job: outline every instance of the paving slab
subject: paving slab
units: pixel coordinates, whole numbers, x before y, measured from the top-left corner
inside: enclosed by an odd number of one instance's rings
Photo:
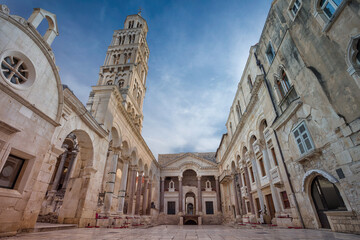
[[[97,239],[110,239],[133,240],[137,239],[144,240],[184,240],[188,239],[195,240],[255,240],[259,239],[264,240],[270,239],[283,240],[303,240],[307,239],[314,240],[360,240],[360,235],[337,233],[329,231],[306,229],[292,229],[270,228],[249,229],[247,228],[234,228],[220,225],[186,226],[163,225],[145,229],[118,229],[96,228],[82,228],[62,230],[58,230],[47,232],[23,233],[13,237],[3,238],[11,240],[22,239],[22,240],[65,239],[69,240],[74,239],[84,240]]]

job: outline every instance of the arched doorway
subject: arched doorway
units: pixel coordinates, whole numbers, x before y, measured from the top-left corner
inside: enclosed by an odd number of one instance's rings
[[[194,220],[187,220],[184,225],[197,225],[197,222]]]
[[[327,211],[346,211],[346,207],[342,198],[339,191],[335,185],[322,176],[318,175],[320,176],[315,177],[311,185],[311,194],[322,228],[330,228],[329,222],[325,213]]]

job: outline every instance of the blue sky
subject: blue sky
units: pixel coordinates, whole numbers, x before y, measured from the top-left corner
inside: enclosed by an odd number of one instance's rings
[[[33,8],[40,7],[56,14],[60,34],[54,41],[52,45],[62,82],[70,87],[81,101],[85,104],[92,85],[97,84],[99,68],[103,63],[106,51],[115,29],[122,29],[126,16],[137,13],[139,6],[143,9],[142,16],[147,20],[149,27],[147,39],[150,50],[149,71],[147,78],[147,89],[144,105],[144,118],[143,135],[154,155],[161,153],[216,151],[221,139],[222,134],[226,131],[225,124],[235,92],[248,56],[250,46],[257,43],[269,9],[271,4],[271,0],[215,0],[143,0],[113,1],[23,0],[1,1],[10,8],[10,13],[27,18],[31,15]],[[47,26],[40,25],[41,30]]]

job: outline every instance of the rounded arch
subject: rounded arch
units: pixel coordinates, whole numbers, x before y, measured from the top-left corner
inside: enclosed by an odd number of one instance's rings
[[[257,139],[257,137],[255,135],[251,135],[251,137],[249,139],[249,143],[252,149],[253,146],[253,144]]]
[[[309,185],[310,186],[312,181],[316,176],[320,175],[327,179],[330,182],[334,184],[339,182],[336,178],[327,172],[323,170],[315,169],[314,169],[307,171],[304,175],[302,181],[302,191],[304,192],[309,189]]]
[[[137,164],[138,168],[139,173],[140,172],[144,172],[144,176],[145,175],[143,162],[141,158],[140,157]]]
[[[109,140],[112,140],[112,146],[115,147],[120,147],[121,145],[121,138],[119,132],[116,128],[116,127],[113,126],[111,129],[110,133],[112,133],[109,136]]]
[[[237,165],[234,160],[231,162],[231,173],[235,174],[236,173]]]
[[[247,152],[248,152],[248,148],[244,145],[242,151],[242,157],[244,160]]]
[[[247,134],[246,137],[247,135],[246,140],[246,144],[249,144],[251,140],[251,139],[254,135],[256,138],[256,131],[255,131],[251,129],[250,129]],[[251,149],[252,145],[251,144],[247,146],[250,147],[247,149]]]
[[[148,177],[149,176],[149,172],[148,165],[146,162],[144,165],[144,176]]]
[[[131,155],[130,154],[130,146],[128,142],[129,141],[123,140],[125,141],[122,141],[121,145],[121,149],[122,155],[127,156]]]
[[[137,151],[136,147],[134,147],[131,152],[130,157],[130,163],[133,165],[137,165],[138,162]]]
[[[197,174],[195,175],[199,176],[199,167],[200,167],[199,165],[195,163],[189,164],[190,163],[187,163],[183,164],[180,168],[181,176],[183,176],[183,173],[188,170],[192,170]]]
[[[258,125],[258,135],[260,139],[265,140],[264,131],[268,126],[268,124],[266,118],[262,118],[264,117],[260,118],[259,117],[259,121],[257,127]]]

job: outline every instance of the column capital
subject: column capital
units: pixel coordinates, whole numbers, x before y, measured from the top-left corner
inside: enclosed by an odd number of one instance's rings
[[[183,176],[182,178],[182,176],[178,176],[178,180],[181,181],[182,181]]]
[[[202,176],[197,176],[198,181],[200,181]]]
[[[113,147],[112,150],[114,154],[120,155],[121,151],[121,148],[119,147]]]
[[[160,179],[160,181],[164,181],[166,177],[161,176]]]

